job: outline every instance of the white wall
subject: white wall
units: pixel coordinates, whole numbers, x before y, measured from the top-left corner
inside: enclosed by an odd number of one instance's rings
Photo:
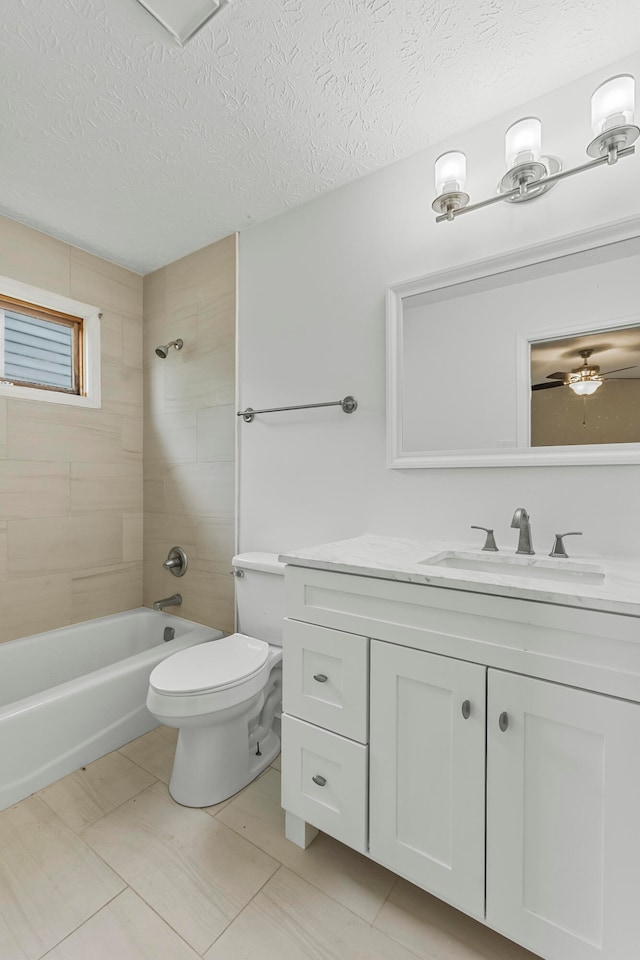
[[[338,399],[351,392],[358,398],[359,411],[348,417],[337,408],[266,416],[248,424],[240,423],[240,548],[281,551],[366,533],[466,540],[472,522],[494,527],[499,545],[516,542],[509,525],[514,507],[525,505],[531,514],[536,550],[549,552],[554,532],[573,528],[585,531],[575,553],[640,554],[639,466],[501,468],[391,471],[385,467],[385,291],[389,285],[430,272],[601,225],[640,215],[640,154],[624,160],[613,170],[603,167],[564,182],[541,200],[516,207],[504,204],[473,213],[452,224],[435,225],[431,209],[433,160],[442,150],[458,148],[467,152],[471,201],[491,194],[503,168],[503,130],[520,116],[535,114],[543,120],[543,151],[560,155],[567,167],[583,162],[590,132],[590,94],[598,83],[617,72],[630,72],[640,78],[640,53],[438,146],[332,192],[241,234],[239,270],[239,404],[255,408]]]

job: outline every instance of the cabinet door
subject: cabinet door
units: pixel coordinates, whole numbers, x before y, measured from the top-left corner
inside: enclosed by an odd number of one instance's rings
[[[638,955],[640,939],[640,831],[637,826],[640,815],[640,705],[495,670],[489,670],[487,757],[487,923],[550,960],[625,960]]]
[[[485,667],[380,642],[371,642],[370,734],[370,855],[408,879],[476,917],[484,917],[485,759]]]

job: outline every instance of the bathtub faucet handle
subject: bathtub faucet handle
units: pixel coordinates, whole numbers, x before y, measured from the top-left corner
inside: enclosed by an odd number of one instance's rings
[[[173,546],[169,552],[167,560],[163,562],[163,567],[177,577],[182,577],[186,572],[188,564],[188,559],[185,550],[178,546]]]

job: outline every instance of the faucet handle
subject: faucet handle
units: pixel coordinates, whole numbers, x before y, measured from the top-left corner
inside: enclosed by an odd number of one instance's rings
[[[498,548],[495,541],[493,529],[471,524],[471,529],[476,529],[483,530],[487,534],[485,543],[482,549],[484,551],[498,552]]]
[[[549,556],[554,557],[568,558],[568,555],[564,546],[563,539],[564,537],[574,535],[582,535],[582,531],[575,531],[559,534],[555,534],[554,544]]]

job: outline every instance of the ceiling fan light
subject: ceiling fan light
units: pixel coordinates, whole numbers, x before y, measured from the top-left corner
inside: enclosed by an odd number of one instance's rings
[[[601,385],[603,381],[600,379],[578,379],[568,384],[575,394],[582,396],[588,396],[594,394]]]

